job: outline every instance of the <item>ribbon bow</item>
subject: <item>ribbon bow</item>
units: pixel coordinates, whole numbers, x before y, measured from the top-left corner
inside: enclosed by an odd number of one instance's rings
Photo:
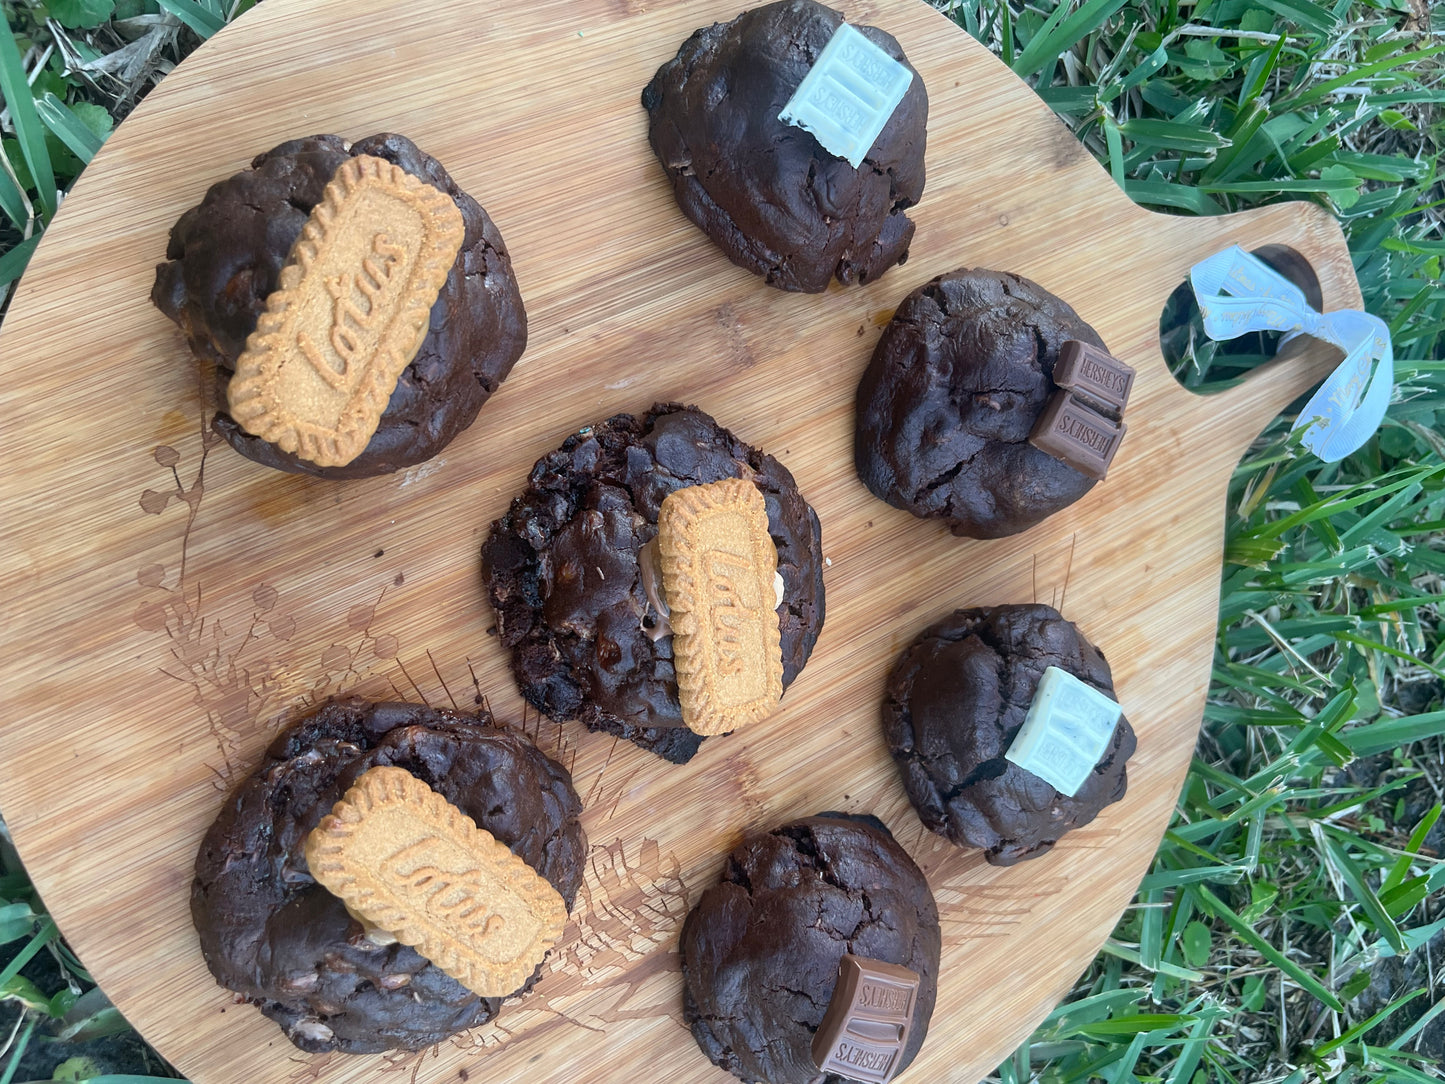
[[[1322,314],[1310,308],[1301,290],[1263,262],[1235,245],[1193,266],[1189,275],[1207,334],[1214,340],[1231,339],[1250,332],[1269,330],[1286,332],[1280,345],[1301,334],[1328,342],[1342,350],[1346,356],[1304,406],[1292,430],[1302,432],[1301,443],[1325,462],[1335,462],[1361,447],[1378,428],[1388,405],[1394,381],[1393,353],[1389,328],[1378,317],[1351,309]]]

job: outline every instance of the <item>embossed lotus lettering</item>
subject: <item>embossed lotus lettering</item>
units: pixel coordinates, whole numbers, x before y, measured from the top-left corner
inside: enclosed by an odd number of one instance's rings
[[[769,533],[765,502],[755,485],[740,478],[677,490],[665,500],[659,519],[659,544],[665,590],[671,610],[674,656],[683,717],[690,729],[703,734],[721,734],[767,716],[781,697],[781,646],[773,583],[778,558]]]
[[[516,954],[515,943],[529,944],[541,937],[543,923],[531,910],[527,899],[506,881],[480,866],[474,856],[451,840],[432,834],[405,845],[383,861],[379,869],[384,881],[394,886],[398,905],[417,903],[425,917],[434,920],[439,931],[452,930],[471,941],[476,950],[495,962],[508,964]]]
[[[462,215],[450,197],[383,159],[360,155],[341,165],[306,223],[238,363],[227,392],[231,415],[249,432],[321,466],[343,466],[360,454],[374,433],[399,378],[426,336],[431,310],[464,238]]]
[[[518,990],[560,938],[566,918],[566,905],[557,890],[505,846],[421,780],[400,768],[382,765],[368,769],[306,839],[305,852],[311,876],[340,899],[354,915],[416,949],[438,967],[481,996],[505,996]]]

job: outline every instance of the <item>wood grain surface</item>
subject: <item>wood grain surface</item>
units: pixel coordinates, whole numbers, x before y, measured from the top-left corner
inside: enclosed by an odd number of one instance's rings
[[[787,296],[728,263],[681,214],[647,145],[639,89],[695,27],[736,14],[739,0],[435,0],[424,7],[377,0],[269,0],[196,52],[121,126],[75,187],[20,286],[0,339],[3,630],[0,634],[0,807],[59,927],[126,1016],[197,1084],[266,1081],[456,1080],[723,1081],[682,1025],[676,940],[681,920],[744,833],[826,809],[877,812],[930,876],[945,927],[938,1005],[926,1045],[904,1080],[972,1082],[991,1070],[1068,990],[1128,903],[1166,825],[1194,746],[1210,672],[1228,477],[1250,439],[1334,360],[1311,346],[1226,393],[1203,399],[1179,388],[1162,365],[1156,328],[1165,301],[1192,263],[1226,245],[1288,244],[1312,263],[1330,309],[1361,304],[1341,234],[1325,211],[1300,203],[1215,219],[1169,218],[1137,210],[1035,96],[963,32],[917,0],[844,3],[847,17],[896,34],[930,91],[928,178],[911,259],[869,287]],[[584,891],[540,985],[491,1024],[422,1054],[391,1057],[308,1056],[210,979],[188,919],[194,850],[222,801],[279,727],[336,691],[470,705],[478,695],[573,768],[592,849]],[[532,326],[528,353],[473,426],[432,462],[392,477],[337,484],[268,471],[207,438],[200,380],[178,333],[146,300],[170,224],[211,185],[283,139],[324,131],[357,138],[382,130],[404,132],[437,157],[490,212],[510,246]],[[813,657],[771,722],[707,745],[683,768],[577,727],[525,719],[479,582],[478,546],[537,458],[582,424],[660,400],[692,401],[787,465],[822,519],[829,615]],[[851,455],[854,386],[897,299],[929,277],[965,265],[1020,271],[1068,300],[1138,372],[1126,439],[1107,481],[1071,508],[1011,540],[967,542],[873,499],[854,476]],[[1106,652],[1139,742],[1127,797],[1043,859],[1000,870],[925,833],[909,806],[879,731],[881,684],[897,650],[951,607],[1035,600],[1055,604]]]

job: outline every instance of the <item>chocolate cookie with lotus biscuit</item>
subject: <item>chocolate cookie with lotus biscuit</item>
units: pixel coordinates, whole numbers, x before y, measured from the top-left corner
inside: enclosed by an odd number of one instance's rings
[[[813,1041],[832,1000],[844,954],[904,967],[919,977],[911,1024],[897,1068],[909,1065],[923,1044],[936,998],[941,939],[938,911],[925,877],[877,817],[826,813],[748,837],[727,859],[720,882],[704,892],[684,924],[680,942],[684,988],[684,1016],[706,1057],[744,1081],[772,1084],[844,1084],[849,1078],[818,1070]]]
[[[966,268],[937,277],[906,296],[888,324],[859,383],[856,397],[855,466],[859,477],[874,495],[919,517],[942,519],[956,535],[977,538],[1001,537],[1023,531],[1079,499],[1093,487],[1095,479],[1030,443],[1030,434],[1057,389],[1052,377],[1064,342],[1078,340],[1108,351],[1102,339],[1068,304],[1030,280],[1012,273]]]
[[[833,278],[844,284],[867,283],[906,259],[915,228],[905,212],[923,196],[928,98],[918,73],[859,167],[825,149],[811,133],[777,119],[843,20],[843,14],[812,0],[785,0],[743,12],[732,21],[698,29],[658,71],[641,94],[649,117],[649,139],[683,211],[735,263],[785,291],[822,292]],[[856,28],[904,66],[908,64],[894,37],[872,26]]]
[[[1135,733],[1121,714],[1107,749],[1076,794],[1063,794],[1043,779],[1005,758],[1027,715],[1046,668],[1055,666],[1115,700],[1111,671],[1101,652],[1051,606],[1031,604],[960,610],[922,631],[899,657],[888,679],[882,713],[885,736],[911,801],[925,826],[961,846],[980,847],[991,864],[1008,865],[1047,853],[1067,831],[1092,821],[1104,807],[1123,798],[1127,787],[1126,762],[1136,748]]]
[[[164,262],[157,269],[151,300],[181,328],[195,357],[214,366],[218,410],[212,426],[242,455],[276,469],[331,478],[354,478],[390,473],[432,458],[474,420],[481,407],[504,380],[526,345],[527,321],[508,253],[497,228],[480,205],[458,187],[440,163],[401,135],[378,134],[349,145],[338,135],[321,135],[286,142],[255,158],[250,167],[213,186],[172,228]],[[320,466],[246,431],[227,410],[227,390],[242,354],[304,226],[342,162],[365,154],[388,161],[447,195],[461,213],[464,229],[461,246],[432,307],[424,338],[397,380],[374,433],[361,452],[344,465]]]
[[[534,465],[526,487],[492,528],[482,551],[483,572],[502,644],[511,652],[513,672],[527,701],[554,720],[578,719],[591,729],[619,735],[678,764],[691,759],[704,739],[683,724],[670,630],[660,622],[656,558],[651,556],[663,499],[679,489],[737,478],[751,481],[762,494],[781,581],[781,601],[777,603],[784,689],[805,666],[825,616],[820,523],[785,467],[771,456],[743,442],[697,408],[658,403],[642,417],[620,414],[579,431]]]
[[[582,879],[587,842],[579,822],[581,803],[567,771],[515,731],[496,726],[486,711],[473,714],[400,703],[373,703],[353,698],[334,702],[284,730],[269,747],[258,769],[233,792],[205,836],[196,859],[190,907],[206,962],[219,983],[260,1007],[299,1048],[311,1052],[373,1053],[391,1049],[416,1050],[493,1019],[505,998],[480,997],[409,946],[380,943],[338,898],[312,878],[305,855],[306,840],[367,770],[384,766],[403,769],[445,798],[552,886],[570,909]],[[514,993],[529,989],[542,972],[540,964]]]

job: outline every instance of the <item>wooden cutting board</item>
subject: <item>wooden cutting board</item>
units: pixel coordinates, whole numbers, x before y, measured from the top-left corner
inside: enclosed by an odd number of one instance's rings
[[[1329,309],[1361,304],[1341,232],[1321,208],[1295,203],[1213,220],[1159,216],[1137,209],[1025,85],[948,20],[916,0],[845,3],[847,17],[894,32],[930,91],[928,180],[910,260],[869,287],[787,296],[728,263],[679,212],[647,144],[639,89],[695,27],[737,14],[739,0],[431,0],[269,0],[189,58],[120,128],[75,187],[20,286],[0,341],[0,444],[3,454],[0,805],[29,869],[64,933],[129,1020],[197,1084],[264,1081],[458,1080],[722,1081],[682,1025],[676,940],[681,920],[744,833],[829,808],[878,813],[928,873],[945,925],[938,1005],[922,1054],[905,1080],[972,1082],[991,1070],[1068,990],[1128,903],[1166,825],[1194,746],[1210,672],[1229,474],[1252,437],[1333,361],[1315,346],[1210,399],[1181,390],[1162,365],[1156,328],[1165,300],[1193,262],[1227,245],[1288,244],[1315,268]],[[203,829],[279,727],[337,691],[471,705],[478,694],[573,768],[592,850],[584,891],[543,980],[496,1022],[422,1054],[391,1057],[306,1056],[210,979],[187,914],[192,860]],[[198,376],[177,332],[146,300],[170,224],[211,185],[282,139],[326,131],[356,138],[385,129],[410,134],[488,208],[510,246],[531,322],[531,347],[475,425],[432,462],[392,477],[340,484],[272,473],[207,438]],[[708,744],[683,768],[611,739],[524,716],[480,585],[478,546],[537,458],[582,424],[657,400],[692,401],[787,465],[822,519],[829,615],[811,661],[770,723]],[[1138,372],[1127,438],[1106,484],[1035,529],[1006,541],[963,541],[872,498],[852,472],[853,389],[884,324],[902,294],[936,274],[967,264],[1020,271],[1067,299]],[[1127,798],[1040,860],[1001,870],[926,833],[911,810],[879,733],[880,691],[894,655],[919,629],[953,607],[1033,600],[1054,603],[1106,652],[1139,742]]]

